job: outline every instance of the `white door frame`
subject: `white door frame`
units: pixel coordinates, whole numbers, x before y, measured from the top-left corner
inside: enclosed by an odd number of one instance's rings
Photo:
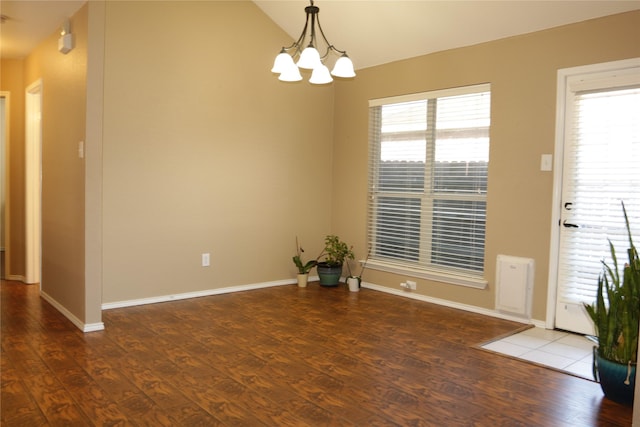
[[[42,164],[42,80],[39,79],[26,88],[25,142],[25,241],[26,252],[25,257],[25,283],[39,283],[41,278],[41,220]]]
[[[10,268],[10,230],[10,172],[9,164],[10,154],[10,146],[9,142],[10,132],[10,92],[6,91],[0,91],[0,98],[4,99],[4,109],[0,112],[3,116],[4,127],[2,129],[3,135],[0,136],[3,142],[0,148],[3,150],[1,157],[3,163],[0,169],[2,172],[2,194],[4,206],[4,222],[1,224],[4,247],[4,262],[5,278],[9,279],[11,275]]]
[[[555,328],[555,318],[557,293],[558,262],[560,239],[560,230],[562,195],[565,129],[566,94],[569,78],[578,75],[585,75],[640,66],[640,58],[634,58],[625,60],[582,66],[558,70],[557,79],[556,124],[554,158],[553,196],[551,218],[551,234],[549,254],[549,268],[546,317],[545,328],[550,329]]]

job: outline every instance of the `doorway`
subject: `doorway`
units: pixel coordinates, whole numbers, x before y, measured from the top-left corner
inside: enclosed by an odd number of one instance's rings
[[[620,264],[624,263],[628,242],[622,208],[624,202],[634,234],[640,236],[640,156],[640,73],[640,58],[562,70],[558,74],[558,107],[555,156],[554,204],[550,258],[549,294],[547,308],[547,328],[556,328],[589,335],[594,335],[593,325],[582,305],[594,303],[597,290],[598,277],[602,269],[602,260],[612,266],[609,240],[616,249]]]
[[[0,94],[0,185],[0,278],[5,279],[8,273],[6,267],[8,259],[7,250],[9,240],[8,229],[9,221],[8,214],[9,210],[8,203],[8,190],[9,186],[8,181],[9,173],[8,164],[9,116],[9,93],[2,91]]]
[[[42,81],[38,80],[26,89],[26,102],[25,167],[25,214],[26,260],[25,283],[29,284],[40,283],[41,267],[41,195],[42,179],[41,175],[42,163]]]

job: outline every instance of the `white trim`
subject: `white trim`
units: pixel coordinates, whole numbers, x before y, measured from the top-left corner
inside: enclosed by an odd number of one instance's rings
[[[492,310],[470,305],[455,302],[438,298],[431,297],[404,290],[399,290],[366,282],[362,282],[361,287],[378,291],[398,296],[436,304],[438,305],[492,317],[527,324],[532,324],[537,327],[545,328],[545,323],[541,320],[531,319],[510,315]]]
[[[252,290],[287,285],[292,285],[297,283],[296,279],[283,280],[213,289],[180,294],[176,294],[102,304],[102,309],[105,310],[150,304],[174,301],[186,299]],[[361,287],[393,295],[436,304],[438,305],[511,321],[527,324],[532,324],[537,327],[545,328],[545,323],[541,320],[531,319],[510,315],[492,310],[442,299],[427,296],[407,291],[393,289],[388,287],[366,282],[362,282]],[[308,280],[313,281],[319,280],[318,276],[310,276]]]
[[[27,87],[25,91],[25,226],[25,283],[41,283],[41,236],[42,220],[41,216],[42,190],[42,119],[43,85],[42,79],[38,79]]]
[[[376,270],[393,273],[401,275],[432,280],[444,283],[480,289],[487,289],[488,281],[482,277],[464,273],[457,274],[450,272],[432,270],[428,270],[420,268],[411,268],[413,267],[372,259],[367,260],[367,267],[371,269]]]
[[[10,271],[9,266],[10,257],[8,249],[11,235],[10,230],[11,221],[10,220],[10,166],[9,161],[10,157],[10,102],[10,91],[0,91],[0,98],[4,99],[4,108],[1,112],[4,117],[0,118],[4,124],[4,134],[0,136],[2,140],[0,147],[3,151],[0,156],[2,163],[0,167],[2,183],[2,188],[0,191],[2,193],[3,213],[3,221],[0,225],[2,228],[2,241],[3,245],[2,250],[5,254],[4,263],[5,271],[5,275],[9,275]]]
[[[556,121],[554,157],[554,171],[552,195],[551,224],[551,232],[549,254],[549,267],[546,316],[545,325],[547,329],[555,329],[555,318],[557,294],[558,257],[560,237],[560,230],[563,174],[565,129],[565,113],[567,105],[567,89],[570,84],[570,80],[576,76],[599,75],[606,71],[623,70],[640,67],[640,58],[634,58],[623,60],[575,67],[557,70]]]
[[[106,310],[173,301],[245,291],[287,285],[292,285],[297,283],[296,279],[288,279],[284,280],[236,286],[178,294],[109,303],[102,304],[102,309]],[[408,298],[474,313],[516,322],[527,324],[532,324],[536,327],[545,328],[545,324],[543,320],[528,319],[499,312],[492,310],[442,299],[427,296],[407,291],[393,289],[388,287],[366,282],[362,282],[360,287],[398,296]],[[319,280],[318,276],[310,276],[308,280],[313,281]]]
[[[369,107],[386,105],[387,104],[417,101],[445,96],[449,97],[468,94],[490,91],[491,87],[490,82],[481,84],[438,90],[389,97],[373,99],[369,100]]]
[[[81,330],[86,333],[91,332],[100,331],[105,329],[104,324],[103,322],[99,322],[97,323],[85,324],[83,329]]]
[[[296,279],[283,280],[227,287],[178,294],[174,294],[145,298],[107,303],[102,303],[102,310],[106,310],[120,308],[173,301],[215,295],[253,290],[271,287],[295,284],[298,283]],[[308,280],[313,281],[319,280],[318,276],[310,276]]]
[[[25,278],[23,275],[7,275],[4,280],[11,281],[19,281],[24,283],[26,279]],[[7,267],[6,258],[5,259],[5,268]]]
[[[54,307],[58,311],[62,314],[83,332],[91,332],[95,331],[104,330],[104,323],[100,322],[91,324],[86,324],[79,319],[72,313],[62,305],[49,295],[45,292],[41,290],[40,293],[41,297]]]

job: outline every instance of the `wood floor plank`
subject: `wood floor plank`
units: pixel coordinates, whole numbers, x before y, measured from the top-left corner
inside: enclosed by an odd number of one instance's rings
[[[0,422],[3,425],[48,425],[47,421],[40,409],[27,390],[21,380],[19,373],[13,366],[7,355],[3,351],[0,358],[0,407],[2,407]]]
[[[67,426],[85,426],[90,424],[89,418],[82,411],[68,392],[55,376],[50,374],[37,377],[33,376],[24,379],[25,384],[47,419],[52,425]]]
[[[25,425],[244,426],[577,426],[630,426],[632,410],[605,399],[597,383],[479,349],[479,343],[523,329],[524,325],[364,289],[352,294],[343,287],[323,288],[312,282],[306,289],[287,286],[103,311],[106,330],[84,334],[39,296],[38,287],[3,281],[0,291],[1,376],[0,417],[3,426]]]
[[[122,413],[116,403],[96,382],[86,371],[79,367],[75,366],[66,369],[60,368],[55,370],[57,377],[81,410],[85,414],[98,425],[122,425],[126,423],[127,419],[126,415]]]
[[[48,421],[53,425],[85,425],[88,421],[86,415],[80,410],[72,396],[45,362],[37,353],[35,349],[25,343],[21,345],[14,343],[4,347],[6,357],[11,360],[22,382]],[[31,342],[37,347],[42,341],[35,340]]]

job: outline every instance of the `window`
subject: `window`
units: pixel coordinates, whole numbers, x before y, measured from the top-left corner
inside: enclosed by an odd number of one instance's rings
[[[371,246],[370,263],[372,267],[477,287],[484,287],[486,283],[483,278],[487,182],[489,150],[490,102],[489,84],[434,92],[375,100],[370,101],[370,158],[368,238]]]

